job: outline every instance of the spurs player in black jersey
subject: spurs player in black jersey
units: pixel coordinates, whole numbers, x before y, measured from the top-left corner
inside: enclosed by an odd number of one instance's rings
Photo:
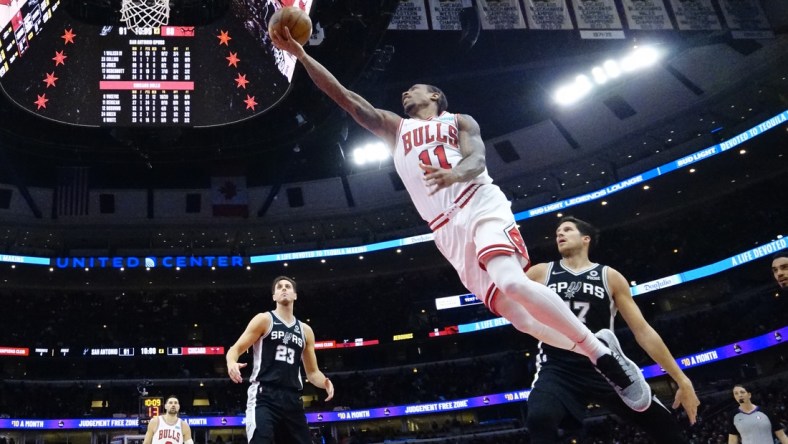
[[[272,292],[276,307],[273,311],[257,314],[237,341],[228,351],[226,358],[229,378],[236,383],[242,383],[241,369],[248,364],[238,362],[239,356],[251,347],[253,351],[253,364],[246,411],[246,430],[248,442],[252,444],[285,443],[311,444],[311,438],[301,398],[303,387],[301,368],[303,364],[308,381],[317,387],[325,389],[327,393],[326,401],[332,399],[334,392],[333,384],[318,368],[314,347],[315,339],[313,331],[308,325],[296,319],[293,306],[297,297],[295,280],[280,275],[273,281]]]
[[[559,262],[542,263],[532,266],[526,274],[535,281],[543,283],[557,292],[582,321],[606,343],[618,342],[611,330],[616,312],[620,312],[641,348],[672,377],[678,386],[672,408],[683,406],[691,424],[695,423],[699,402],[691,382],[678,366],[658,333],[647,323],[632,297],[628,283],[621,273],[610,267],[591,262],[588,255],[590,246],[597,238],[596,229],[588,223],[573,217],[565,217],[560,220],[556,235],[557,248],[562,258]],[[540,342],[540,350],[537,360],[537,370],[527,404],[528,410],[527,424],[533,444],[557,443],[559,428],[566,425],[579,428],[585,415],[586,406],[594,402],[606,407],[627,421],[641,427],[655,442],[667,444],[687,443],[687,439],[669,410],[654,397],[649,408],[642,412],[636,412],[626,407],[608,384],[588,362],[575,354]]]

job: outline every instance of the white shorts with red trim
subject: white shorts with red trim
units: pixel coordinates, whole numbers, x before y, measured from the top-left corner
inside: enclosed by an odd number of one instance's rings
[[[482,185],[460,211],[454,212],[449,220],[440,226],[435,232],[435,245],[454,267],[466,288],[473,293],[489,307],[492,298],[497,291],[484,265],[490,258],[499,255],[516,255],[524,270],[530,265],[527,249],[518,229],[511,210],[511,205],[501,190],[496,185]]]

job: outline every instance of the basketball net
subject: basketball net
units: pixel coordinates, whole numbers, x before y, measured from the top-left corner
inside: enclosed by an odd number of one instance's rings
[[[167,25],[170,11],[169,0],[122,0],[121,5],[121,21],[125,23],[127,27],[133,29],[158,27],[162,25]]]

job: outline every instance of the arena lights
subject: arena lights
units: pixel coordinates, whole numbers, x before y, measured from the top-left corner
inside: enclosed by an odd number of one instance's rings
[[[373,143],[370,143],[358,148],[353,151],[353,159],[356,165],[363,165],[376,162],[379,164],[390,157],[390,152],[382,142],[377,142]]]
[[[560,87],[555,91],[554,100],[561,105],[569,105],[575,103],[590,93],[594,85],[602,85],[613,79],[620,77],[623,73],[631,73],[655,64],[661,56],[660,52],[654,47],[636,47],[632,52],[618,61],[609,59],[591,69],[590,76],[583,74],[576,76],[574,82]]]

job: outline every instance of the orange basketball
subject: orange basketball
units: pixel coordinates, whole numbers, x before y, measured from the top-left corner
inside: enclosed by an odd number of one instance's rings
[[[302,45],[308,41],[312,32],[312,23],[307,13],[297,7],[285,7],[278,10],[272,15],[268,25],[269,34],[276,30],[280,36],[284,36],[284,26],[289,29],[292,37]]]

